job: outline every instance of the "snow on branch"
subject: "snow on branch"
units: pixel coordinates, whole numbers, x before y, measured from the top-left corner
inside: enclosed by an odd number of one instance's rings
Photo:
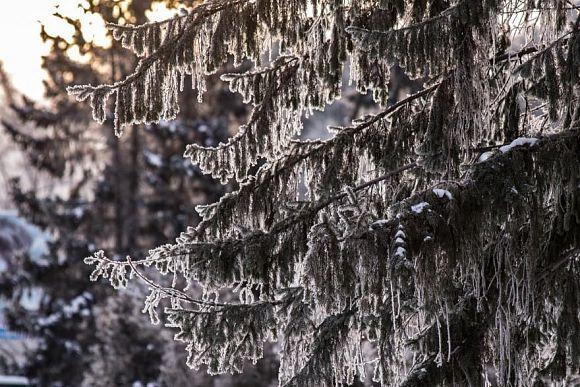
[[[570,230],[570,219],[578,216],[577,211],[571,204],[577,200],[580,191],[576,183],[571,187],[567,176],[577,176],[580,159],[575,153],[580,145],[580,133],[576,130],[544,137],[535,141],[533,147],[521,146],[504,153],[500,152],[484,163],[475,163],[463,181],[446,183],[445,189],[454,199],[449,201],[433,189],[428,189],[390,206],[390,218],[372,225],[370,233],[405,236],[408,252],[415,261],[413,268],[414,285],[419,296],[418,302],[425,305],[445,305],[447,282],[455,273],[463,273],[477,305],[483,302],[491,287],[498,287],[501,297],[494,306],[504,311],[495,315],[496,327],[506,327],[498,331],[497,350],[505,363],[514,356],[514,349],[505,342],[513,337],[509,330],[517,329],[517,316],[529,313],[533,304],[549,305],[552,301],[545,299],[542,287],[553,267],[553,256],[562,256],[570,261],[575,256],[568,251],[576,244],[572,235],[548,238],[544,248],[538,250],[537,239],[542,237],[541,230],[535,230],[533,226],[540,219],[546,218],[560,230]],[[504,285],[488,283],[482,277],[482,270],[490,264],[506,268],[510,275],[500,274]],[[540,330],[558,330],[550,316],[535,314],[533,325]],[[540,344],[521,357],[531,362],[540,361],[541,353],[551,349]],[[508,364],[502,363],[498,371],[502,380],[509,380]],[[545,207],[530,207],[528,203],[536,201],[538,195],[544,197],[538,203],[554,203]],[[417,371],[409,376],[416,381],[427,380],[427,375]],[[420,212],[412,210],[419,203],[428,203],[427,209]],[[435,325],[431,325],[431,340],[440,336]],[[507,289],[516,289],[518,295],[509,300]],[[568,161],[566,166],[562,171],[559,156],[554,155],[560,155]],[[563,193],[547,202],[553,191]],[[394,276],[406,276],[404,271],[395,271]],[[527,266],[531,258],[537,262],[534,267]],[[504,231],[493,229],[497,224],[503,225]],[[536,278],[531,283],[522,278]],[[578,273],[570,268],[572,277]],[[406,293],[402,287],[396,292]],[[421,336],[430,336],[426,330]],[[405,224],[402,234],[400,224]],[[462,338],[457,338],[451,342],[458,342]]]

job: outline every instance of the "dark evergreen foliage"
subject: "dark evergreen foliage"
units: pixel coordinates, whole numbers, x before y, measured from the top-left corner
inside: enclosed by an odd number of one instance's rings
[[[101,250],[85,260],[94,267],[92,278],[106,277],[120,289],[136,276],[151,288],[144,305],[154,323],[162,319],[177,330],[176,340],[186,343],[190,368],[207,365],[211,373],[239,372],[245,360],[259,360],[267,340],[280,343],[280,385],[321,387],[349,384],[371,372],[380,385],[566,385],[576,383],[580,372],[579,172],[580,70],[578,5],[570,1],[468,0],[353,1],[349,0],[208,0],[166,21],[139,25],[109,25],[115,38],[142,58],[129,76],[109,84],[75,86],[67,89],[80,100],[90,100],[95,120],[105,121],[111,96],[116,135],[132,124],[179,118],[178,96],[188,76],[200,99],[206,90],[206,78],[230,62],[253,61],[255,68],[221,76],[253,109],[246,124],[227,143],[209,147],[190,145],[185,153],[202,171],[227,182],[235,178],[239,189],[198,210],[203,221],[182,233],[175,242],[151,250],[146,258],[109,259]],[[362,94],[371,91],[380,108],[375,114],[354,120],[351,126],[332,128],[333,138],[305,142],[294,137],[302,131],[301,118],[341,97],[343,72],[348,62],[351,80]],[[422,77],[425,88],[392,105],[389,94],[390,69],[397,63],[412,77]],[[226,288],[235,288],[240,300],[219,299]],[[204,297],[196,297],[191,290],[201,285]]]

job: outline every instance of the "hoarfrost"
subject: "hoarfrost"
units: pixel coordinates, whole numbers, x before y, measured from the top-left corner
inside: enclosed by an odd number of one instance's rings
[[[527,6],[548,28],[533,47],[538,52],[519,55],[521,80],[512,82],[511,56],[488,57],[497,51],[501,16],[519,7],[519,2],[477,1],[335,1],[289,0],[285,2],[232,0],[216,2],[208,1],[166,22],[140,26],[111,26],[115,38],[144,58],[131,76],[115,85],[69,87],[80,101],[89,98],[97,121],[104,121],[107,98],[115,97],[115,129],[120,136],[123,125],[168,119],[178,114],[178,93],[184,75],[189,75],[201,99],[206,77],[229,63],[255,62],[251,70],[221,77],[253,109],[247,123],[228,142],[211,148],[193,144],[184,153],[203,171],[226,183],[235,177],[239,190],[224,195],[218,202],[199,208],[201,223],[181,234],[175,243],[157,247],[141,262],[109,260],[99,251],[85,261],[95,266],[91,279],[106,278],[117,288],[126,286],[129,277],[138,273],[132,265],[155,266],[162,275],[184,276],[169,289],[153,284],[144,309],[158,323],[158,309],[169,299],[166,317],[189,352],[188,365],[194,369],[206,364],[211,373],[241,372],[244,361],[260,359],[266,341],[282,336],[280,386],[327,387],[353,383],[356,375],[365,376],[365,361],[361,349],[362,337],[377,344],[376,380],[383,385],[419,385],[422,378],[452,375],[477,382],[482,364],[461,368],[463,349],[475,351],[472,358],[494,353],[499,385],[525,380],[529,370],[538,369],[533,353],[536,343],[513,346],[511,339],[524,337],[520,318],[547,305],[535,288],[555,283],[536,274],[551,260],[534,261],[545,245],[560,255],[569,244],[554,245],[539,226],[546,217],[563,232],[576,229],[575,190],[580,169],[575,130],[547,152],[536,138],[519,138],[498,149],[503,154],[518,146],[537,146],[530,160],[520,160],[518,151],[501,157],[502,163],[485,163],[495,152],[483,152],[473,164],[478,147],[522,133],[533,133],[545,124],[523,113],[519,100],[531,92],[545,95],[552,122],[577,128],[576,96],[578,59],[569,49],[578,47],[578,29],[562,25],[561,1],[528,2]],[[308,141],[295,139],[302,132],[302,119],[342,96],[343,69],[348,62],[350,80],[363,95],[370,91],[382,110],[371,116],[363,109],[348,127],[334,128],[332,138]],[[398,62],[412,77],[428,76],[424,89],[398,102],[390,99],[391,66]],[[462,185],[462,201],[428,210],[427,216],[404,219],[409,205],[412,213],[421,214],[430,204],[422,201],[430,195],[453,201],[452,192],[431,187],[443,178]],[[507,188],[526,184],[540,188],[530,193],[529,201],[507,215],[500,203]],[[199,282],[209,294],[238,286],[241,299],[235,304],[193,298],[186,291]],[[534,330],[558,329],[560,320],[574,312],[550,313]],[[476,325],[486,337],[475,345],[463,344],[473,338],[461,328]],[[417,356],[411,365],[406,357],[408,332],[416,336]],[[558,378],[566,372],[558,365],[578,362],[569,356],[545,373]],[[495,327],[486,320],[476,321],[482,303],[496,318]],[[555,149],[571,162],[555,164]],[[560,299],[566,294],[563,286],[549,289]],[[572,345],[565,333],[557,335],[564,345]],[[567,272],[567,278],[577,282],[577,273]],[[379,227],[389,232],[370,232]]]

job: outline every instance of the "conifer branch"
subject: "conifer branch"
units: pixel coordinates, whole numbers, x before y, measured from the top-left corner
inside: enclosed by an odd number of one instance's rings
[[[255,176],[242,183],[239,190],[234,193],[226,195],[218,202],[209,206],[212,211],[212,215],[208,217],[204,217],[197,227],[190,231],[196,235],[202,235],[205,229],[211,225],[216,217],[219,217],[220,209],[231,206],[245,196],[251,196],[257,188],[270,181],[276,176],[293,169],[303,161],[316,155],[331,152],[336,144],[344,139],[352,140],[353,135],[363,131],[412,102],[429,94],[437,89],[441,83],[436,83],[404,99],[363,121],[351,126],[340,129],[334,138],[323,141],[307,141],[293,140],[286,154],[280,157],[276,163],[267,163],[259,169]]]
[[[351,26],[347,28],[347,32],[352,33],[378,34],[383,35],[387,35],[399,33],[411,30],[419,29],[425,26],[439,21],[458,11],[460,7],[464,7],[468,6],[469,1],[461,1],[456,4],[449,7],[441,12],[437,15],[426,19],[422,21],[409,26],[403,27],[396,29],[386,31],[376,30],[372,30]]]
[[[553,49],[558,45],[563,45],[567,43],[569,36],[574,32],[569,31],[553,41],[544,48],[542,49],[534,49],[534,51],[528,51],[533,48],[526,50],[521,51],[527,54],[528,53],[535,53],[534,55],[523,63],[519,65],[513,71],[514,75],[520,73],[524,71],[529,71],[529,68],[534,61],[541,59],[544,54],[549,51]],[[519,55],[520,53],[516,54]]]
[[[188,13],[165,22],[138,27],[112,28],[117,38],[144,58],[130,77],[112,86],[71,88],[79,99],[90,98],[96,120],[104,120],[106,99],[115,93],[117,126],[174,117],[178,110],[178,92],[185,74],[191,75],[193,87],[202,95],[206,78],[233,57],[235,65],[248,58],[257,64],[253,71],[221,77],[254,108],[247,125],[227,143],[212,147],[188,146],[186,154],[205,171],[225,181],[235,176],[240,188],[198,211],[203,220],[170,244],[153,249],[143,261],[111,262],[101,252],[85,260],[95,266],[91,279],[107,277],[115,288],[126,286],[128,269],[152,288],[144,307],[155,323],[160,302],[168,297],[173,305],[165,310],[170,326],[178,329],[176,339],[186,343],[192,369],[206,363],[211,373],[240,372],[244,361],[260,359],[264,343],[282,334],[280,386],[325,387],[351,383],[366,373],[361,344],[367,338],[378,351],[376,374],[382,385],[447,384],[448,380],[478,384],[484,354],[493,354],[498,384],[527,384],[530,370],[543,369],[546,375],[560,382],[579,361],[567,349],[578,345],[577,292],[570,287],[579,281],[577,266],[565,264],[576,257],[579,223],[580,140],[577,129],[578,107],[579,29],[565,25],[565,10],[560,0],[545,0],[535,19],[534,44],[513,55],[527,61],[511,72],[511,55],[496,53],[495,41],[503,48],[515,33],[500,31],[498,14],[521,6],[494,0],[439,2],[416,0],[409,2],[276,0],[207,2]],[[373,100],[383,106],[399,97],[393,64],[397,63],[411,79],[422,77],[429,86],[376,113],[334,130],[334,138],[312,141],[292,140],[302,130],[301,115],[324,107],[341,96],[344,66],[349,63],[351,80],[363,95],[372,90]],[[210,303],[175,290],[178,275],[187,286],[199,283],[207,296],[235,286],[241,302]],[[161,275],[173,274],[172,288],[166,289],[135,268],[153,265]],[[544,297],[540,288],[557,274],[565,274],[566,281],[549,285],[550,297]],[[405,357],[410,350],[418,359],[408,373]],[[262,67],[264,52],[277,55],[266,69]],[[251,176],[248,171],[261,156],[266,162]],[[545,365],[545,351],[559,358]],[[541,135],[547,127],[556,134]],[[532,338],[522,325],[535,332]]]
[[[270,234],[277,234],[300,222],[304,218],[310,216],[319,212],[333,203],[347,197],[347,192],[342,192],[330,196],[329,198],[321,200],[320,202],[299,212],[295,215],[284,219],[274,225],[269,231]],[[411,170],[417,167],[417,163],[413,162],[386,173],[374,179],[368,181],[352,188],[352,191],[356,193],[364,189],[380,183],[394,176],[406,171]]]

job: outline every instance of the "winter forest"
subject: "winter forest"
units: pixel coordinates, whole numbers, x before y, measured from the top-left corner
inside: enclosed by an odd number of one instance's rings
[[[580,0],[13,0],[2,3],[0,50],[0,386],[261,387],[580,386]]]

